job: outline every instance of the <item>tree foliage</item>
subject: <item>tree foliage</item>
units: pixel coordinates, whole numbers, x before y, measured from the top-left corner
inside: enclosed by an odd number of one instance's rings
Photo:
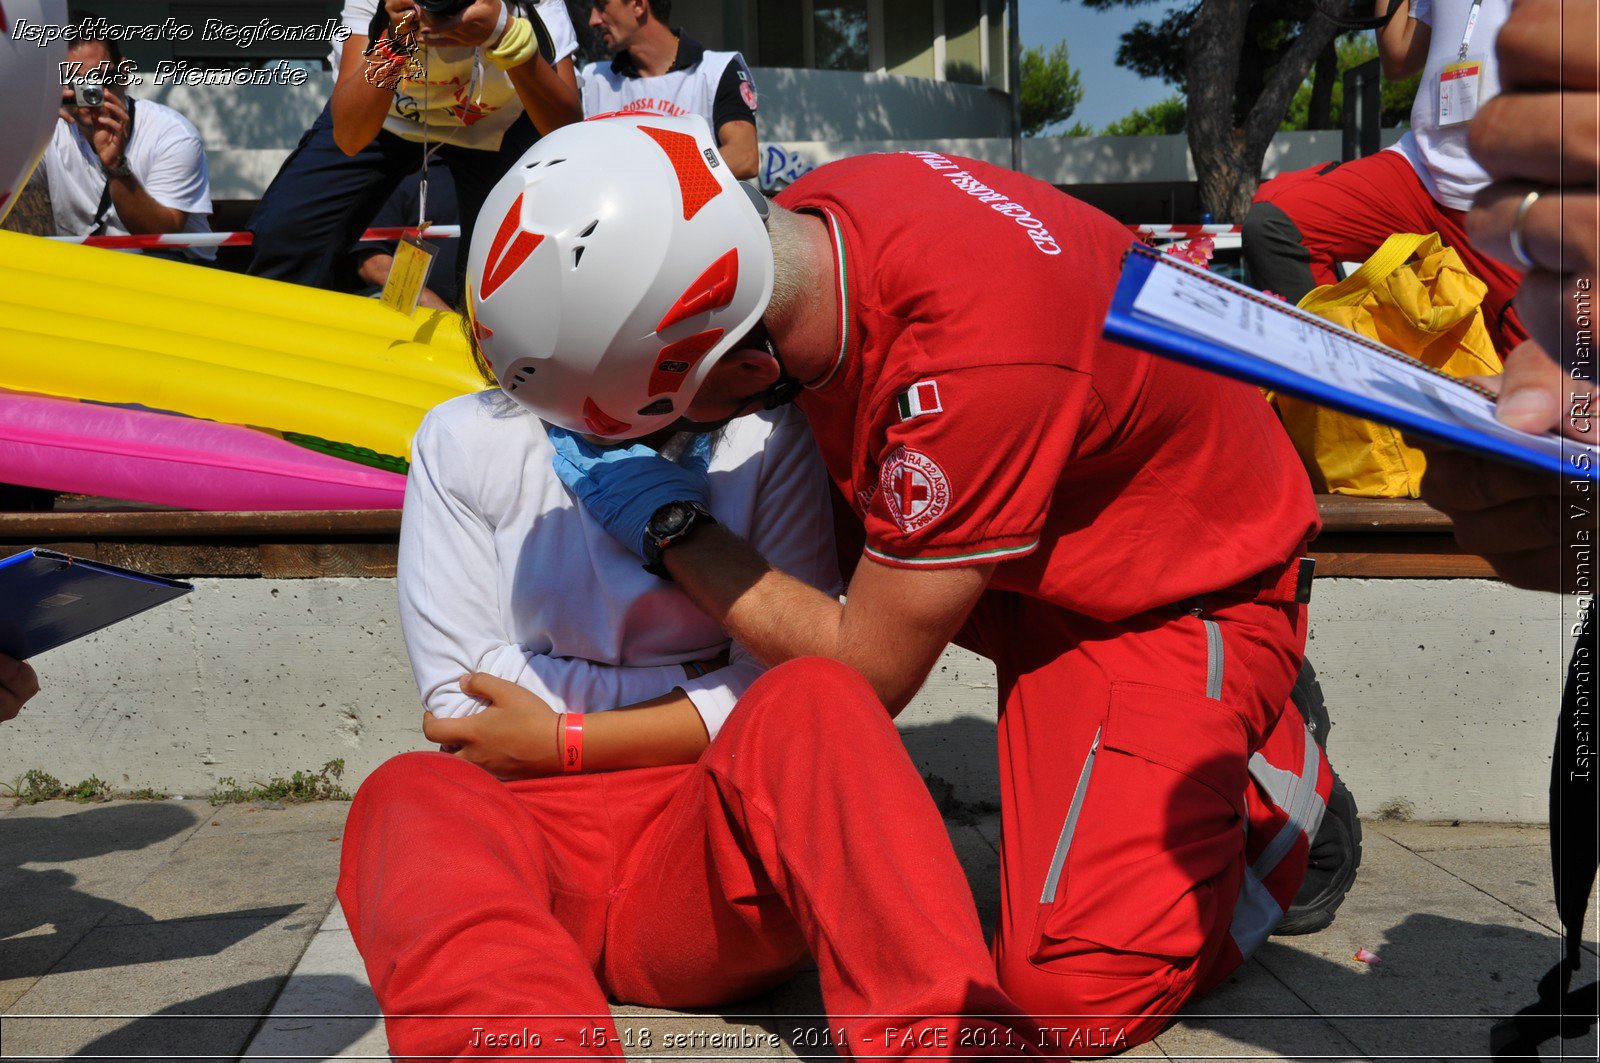
[[[1345,34],[1336,41],[1337,73],[1331,87],[1331,107],[1326,125],[1313,124],[1311,118],[1311,103],[1313,88],[1311,81],[1304,82],[1297,91],[1280,128],[1284,130],[1302,130],[1318,128],[1339,128],[1342,122],[1343,108],[1343,73],[1378,57],[1378,49],[1370,32]],[[1381,84],[1381,126],[1390,128],[1407,122],[1421,76],[1420,72],[1400,81],[1383,80]]]
[[[1185,131],[1187,116],[1187,106],[1182,96],[1174,94],[1145,108],[1139,109],[1108,125],[1101,131],[1101,135],[1112,136],[1160,135],[1178,134]]]
[[[1021,123],[1024,136],[1038,136],[1048,127],[1069,120],[1083,96],[1079,74],[1069,61],[1067,45],[1063,40],[1047,51],[1040,47],[1024,48],[1022,52],[1020,96]]]
[[[1186,95],[1186,129],[1203,207],[1221,221],[1241,221],[1255,190],[1266,151],[1295,94],[1339,31],[1329,13],[1345,14],[1350,0],[1186,0],[1157,21],[1141,20],[1122,37],[1117,56],[1119,64],[1138,73],[1167,81]],[[1157,0],[1082,0],[1091,10],[1144,6]]]
[[[1232,8],[1228,13],[1243,16],[1243,31],[1234,86],[1234,117],[1240,123],[1258,100],[1272,71],[1284,57],[1320,4],[1316,0],[1188,0],[1182,5],[1167,12],[1159,21],[1141,20],[1122,36],[1116,56],[1118,64],[1145,77],[1158,78],[1187,94],[1191,75],[1190,43],[1202,8]],[[1085,6],[1098,10],[1151,5],[1159,0],[1084,0]],[[1221,72],[1221,64],[1206,61],[1213,57],[1201,56],[1195,76],[1209,79]],[[1338,0],[1319,0],[1329,11],[1338,7]]]

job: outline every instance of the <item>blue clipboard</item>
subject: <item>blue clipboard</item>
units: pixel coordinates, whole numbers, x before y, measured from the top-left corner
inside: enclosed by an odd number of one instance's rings
[[[0,561],[0,652],[18,659],[27,659],[80,638],[193,591],[191,584],[35,547]]]
[[[1104,335],[1118,342],[1290,395],[1461,449],[1560,475],[1600,481],[1600,449],[1555,435],[1534,436],[1507,428],[1493,418],[1493,395],[1472,383],[1449,376],[1393,349],[1245,286],[1140,244],[1130,250],[1104,326]],[[1288,343],[1275,343],[1270,337],[1288,338]]]

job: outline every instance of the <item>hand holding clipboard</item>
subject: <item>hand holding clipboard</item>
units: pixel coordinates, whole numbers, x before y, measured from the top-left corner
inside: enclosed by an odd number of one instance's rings
[[[39,691],[38,676],[27,662],[0,655],[0,722],[8,721],[16,716],[25,702]]]
[[[0,561],[0,722],[11,720],[39,689],[38,679],[27,659],[94,632],[193,591],[193,585],[44,549],[32,548]]]
[[[193,591],[191,584],[34,547],[0,561],[0,654],[21,661],[87,635]]]
[[[1131,248],[1103,330],[1110,339],[1397,428],[1408,434],[1500,460],[1586,480],[1600,479],[1600,448],[1548,432],[1532,435],[1496,420],[1493,393],[1471,382],[1451,377],[1384,345],[1232,281],[1138,244]]]
[[[1589,584],[1596,529],[1593,481],[1600,479],[1593,387],[1570,379],[1533,343],[1525,344],[1510,355],[1500,385],[1542,395],[1542,407],[1526,417],[1496,406],[1497,394],[1474,381],[1452,378],[1397,351],[1296,308],[1142,246],[1131,248],[1103,331],[1110,339],[1398,428],[1427,449],[1429,466],[1422,483],[1423,498],[1452,518],[1460,546],[1487,559],[1501,578],[1521,588],[1582,592]]]

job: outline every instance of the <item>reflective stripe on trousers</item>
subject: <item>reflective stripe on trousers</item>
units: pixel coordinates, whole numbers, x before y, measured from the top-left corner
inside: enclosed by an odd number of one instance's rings
[[[1041,904],[1055,903],[1060,875],[1071,846],[1072,840],[1093,770],[1103,728],[1097,730],[1090,749],[1085,759],[1073,796],[1045,881],[1041,898]]]
[[[1247,957],[1266,940],[1285,914],[1263,883],[1294,845],[1302,832],[1308,840],[1314,839],[1327,808],[1317,791],[1321,750],[1308,728],[1304,738],[1305,752],[1302,772],[1298,775],[1272,766],[1258,753],[1252,755],[1249,764],[1250,775],[1287,817],[1287,821],[1252,865],[1246,868],[1230,931],[1241,954]]]

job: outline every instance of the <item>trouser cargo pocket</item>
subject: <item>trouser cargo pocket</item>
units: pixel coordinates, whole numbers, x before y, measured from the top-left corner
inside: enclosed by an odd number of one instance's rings
[[[1211,936],[1226,926],[1237,893],[1243,848],[1244,791],[1247,784],[1247,734],[1243,723],[1227,704],[1198,694],[1142,683],[1120,682],[1112,685],[1106,716],[1093,747],[1061,770],[1078,775],[1040,898],[1031,961],[1039,966],[1065,962],[1075,969],[1133,970],[1114,954],[1133,953],[1181,964],[1198,956]]]

